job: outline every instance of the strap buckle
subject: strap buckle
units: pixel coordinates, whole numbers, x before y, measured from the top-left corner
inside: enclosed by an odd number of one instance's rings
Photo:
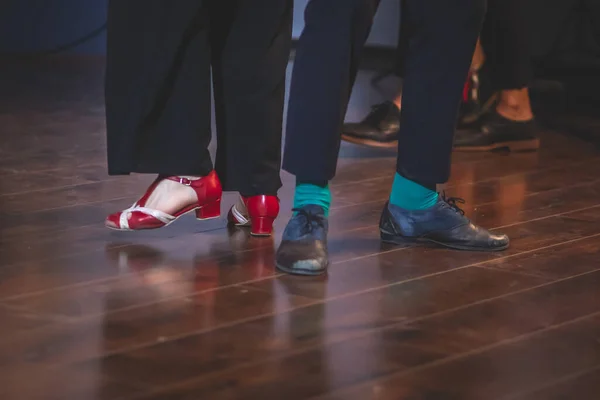
[[[179,177],[178,180],[179,183],[184,185],[187,186],[191,186],[192,182],[192,181],[186,178]]]

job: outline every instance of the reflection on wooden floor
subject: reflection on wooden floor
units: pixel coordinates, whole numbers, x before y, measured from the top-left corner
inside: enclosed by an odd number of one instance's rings
[[[600,387],[600,151],[561,132],[544,131],[542,151],[531,154],[455,154],[452,180],[444,190],[468,200],[466,211],[476,222],[511,235],[512,248],[503,254],[467,253],[424,247],[391,247],[379,243],[376,223],[391,183],[395,152],[343,145],[338,176],[333,185],[335,204],[331,217],[330,247],[332,262],[329,278],[304,279],[282,276],[273,270],[273,254],[280,237],[263,240],[249,237],[244,231],[226,229],[223,219],[202,224],[188,218],[160,231],[129,234],[107,231],[101,224],[107,212],[130,205],[152,177],[106,177],[101,60],[79,61],[56,59],[43,64],[4,62],[0,70],[0,235],[0,400],[170,399],[337,399],[341,400],[464,399],[599,399]],[[377,98],[362,74],[350,106],[350,118],[358,119]],[[291,178],[284,174],[283,209],[291,208]],[[276,223],[280,234],[289,214],[289,210]]]

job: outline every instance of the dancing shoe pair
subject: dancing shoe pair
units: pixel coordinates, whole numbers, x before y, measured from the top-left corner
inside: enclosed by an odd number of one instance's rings
[[[221,215],[221,209],[222,187],[216,172],[212,171],[209,175],[195,179],[176,176],[159,176],[150,186],[142,197],[130,207],[122,211],[109,215],[104,223],[110,229],[122,231],[135,231],[165,227],[184,215],[195,211],[197,220],[206,220],[217,218]],[[268,236],[272,234],[274,220],[279,215],[279,201],[276,196],[268,195],[257,195],[248,197],[240,196],[240,200],[230,210],[228,214],[228,222],[237,226],[249,227],[252,235],[257,236]],[[159,184],[165,180],[173,181],[191,188],[195,192],[196,201],[186,205],[172,214],[146,207],[146,203]]]
[[[390,204],[385,205],[380,222],[380,234],[383,242],[396,244],[418,242],[431,243],[452,249],[476,251],[502,251],[509,247],[509,238],[505,235],[492,233],[472,223],[458,205],[464,200],[440,196],[436,205],[428,209],[415,211],[405,210]],[[204,177],[195,179],[176,176],[158,177],[148,189],[142,198],[127,209],[110,215],[106,221],[106,226],[112,229],[129,231],[160,228],[170,224],[185,214],[195,211],[197,219],[204,220],[220,217],[222,189],[215,171]],[[327,245],[328,221],[324,209],[315,205],[308,205],[294,210],[295,214],[288,223],[284,231],[281,244],[276,254],[276,265],[279,270],[293,275],[318,275],[325,272],[329,264]],[[248,226],[253,236],[270,236],[273,229],[273,223],[279,212],[279,201],[276,196],[258,195],[249,197],[241,197],[239,202],[230,209],[228,219],[231,224],[239,226]],[[148,200],[160,182],[170,180],[190,187],[195,193],[197,200],[181,208],[172,215],[146,206]]]
[[[454,143],[454,151],[489,151],[503,149],[516,152],[536,151],[540,146],[539,131],[535,119],[520,121],[509,119],[501,115],[496,111],[497,95],[492,89],[489,80],[484,78],[486,74],[472,73],[465,85]],[[342,138],[348,142],[373,147],[397,147],[400,128],[401,112],[397,105],[389,101],[373,106],[369,114],[361,122],[344,124]]]
[[[381,242],[398,245],[416,243],[431,244],[456,250],[492,252],[506,250],[509,246],[509,239],[507,235],[493,233],[472,223],[459,206],[465,200],[458,198],[450,198],[440,195],[435,206],[422,210],[406,210],[392,204],[386,203],[382,212],[379,226]],[[317,205],[307,205],[294,210],[295,214],[288,224],[283,234],[282,240],[276,255],[276,267],[283,272],[295,275],[319,275],[325,273],[329,264],[329,259],[327,247],[328,219],[323,208]]]

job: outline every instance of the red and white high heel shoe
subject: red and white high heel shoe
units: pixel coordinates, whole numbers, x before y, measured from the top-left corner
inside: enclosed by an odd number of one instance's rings
[[[180,217],[195,210],[197,219],[202,220],[217,218],[220,216],[220,206],[222,194],[222,189],[221,184],[215,171],[212,171],[209,175],[193,180],[176,176],[162,177],[157,178],[154,182],[147,190],[143,197],[135,203],[128,209],[112,214],[107,217],[105,225],[110,229],[122,231],[130,231],[161,228],[172,223]],[[161,211],[145,207],[146,202],[158,184],[164,180],[169,180],[177,182],[190,187],[195,191],[197,198],[196,202],[185,207],[171,215]]]
[[[236,226],[247,227],[251,227],[251,235],[256,236],[271,236],[273,229],[273,223],[279,213],[279,200],[276,196],[260,195],[248,197],[240,196],[240,200],[230,210],[228,216],[228,221]]]

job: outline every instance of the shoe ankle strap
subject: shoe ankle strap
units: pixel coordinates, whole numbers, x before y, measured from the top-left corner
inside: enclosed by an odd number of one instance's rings
[[[221,187],[220,186],[219,180],[214,170],[207,175],[200,177],[196,179],[189,179],[184,177],[178,176],[169,176],[162,178],[164,179],[174,181],[186,186],[197,188],[201,187],[207,184],[207,182],[215,182],[217,186]]]
[[[195,183],[199,183],[202,179],[203,178],[194,179],[190,179],[182,177],[176,176],[170,176],[163,179],[174,181],[186,186],[195,186]]]
[[[170,177],[169,179],[177,182],[186,186],[190,186],[192,185],[192,181],[193,180],[185,178],[176,176],[174,177]]]

